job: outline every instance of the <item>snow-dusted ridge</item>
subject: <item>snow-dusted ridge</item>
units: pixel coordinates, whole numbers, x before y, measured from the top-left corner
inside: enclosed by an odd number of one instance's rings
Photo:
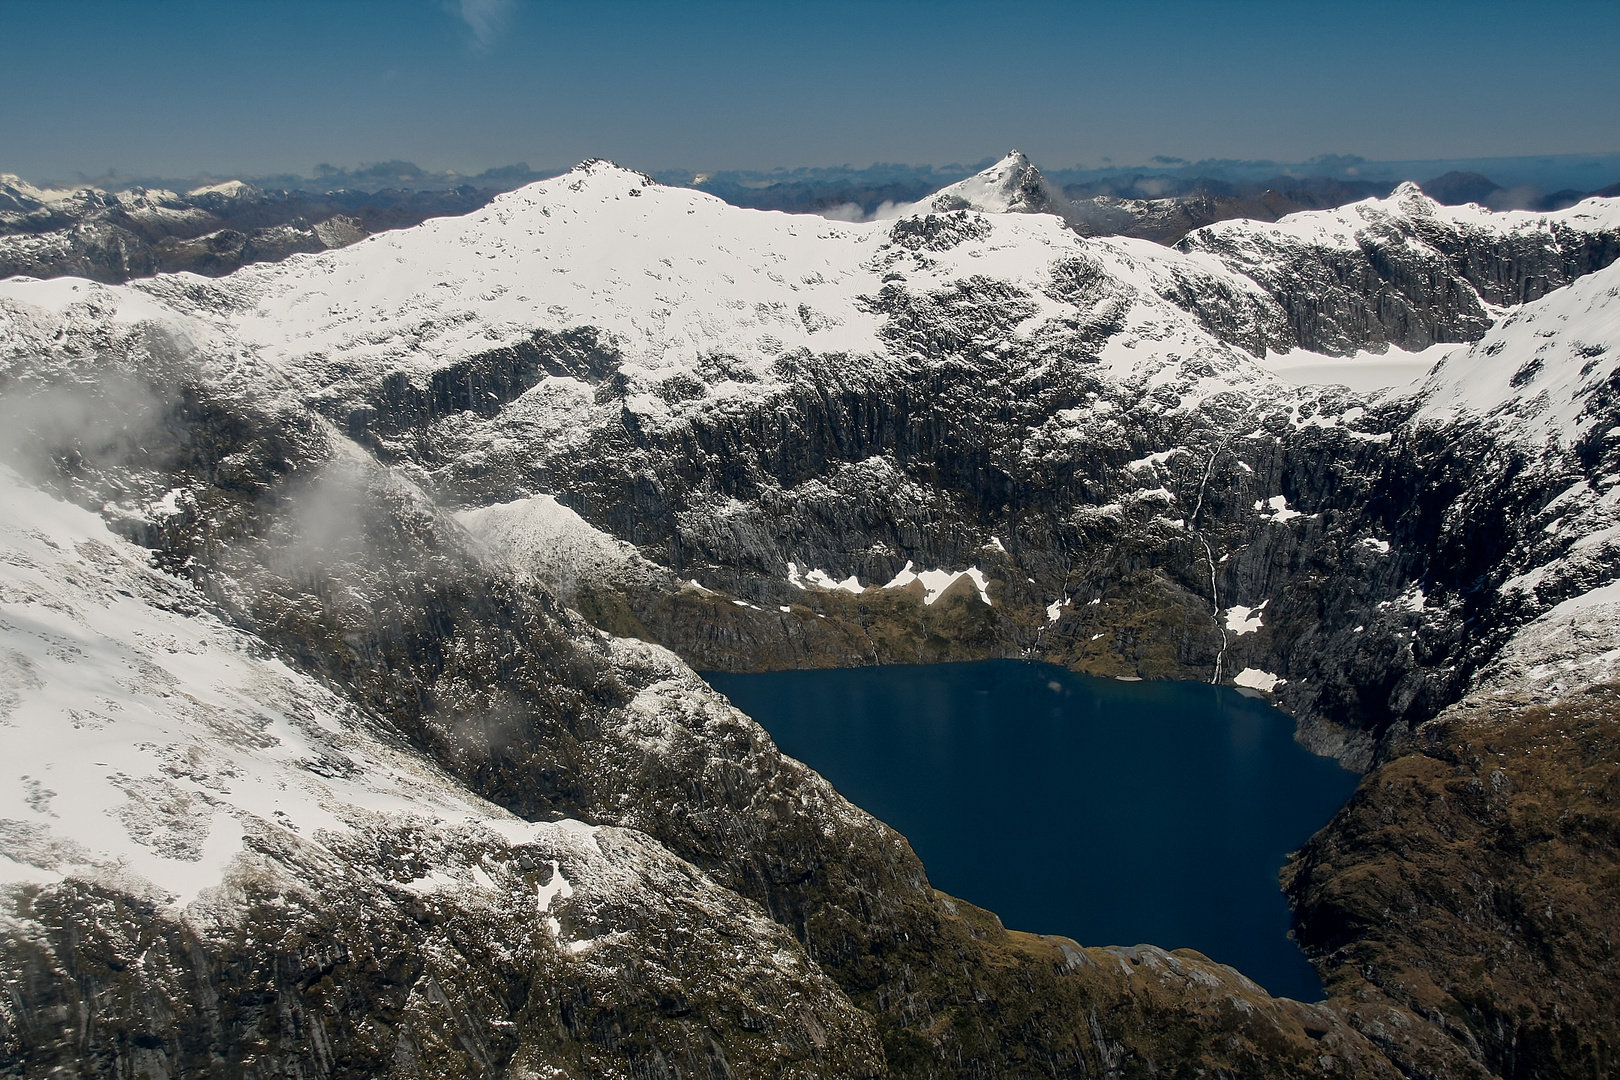
[[[1538,215],[1440,207],[1413,190],[1331,211],[1295,215],[1275,225],[1228,221],[1201,231],[1181,252],[1130,239],[1081,240],[1052,215],[1022,213],[1017,178],[1033,167],[1016,153],[967,182],[985,213],[940,241],[916,241],[895,222],[833,223],[819,218],[739,209],[698,191],[660,186],[641,174],[599,161],[500,196],[482,210],[372,237],[344,249],[246,268],[222,280],[171,274],[111,290],[65,279],[0,283],[0,299],[60,312],[89,299],[119,322],[149,320],[178,328],[227,374],[262,391],[269,375],[291,401],[361,401],[384,376],[401,375],[419,386],[457,360],[588,325],[617,353],[625,407],[653,423],[723,406],[727,398],[758,399],[782,384],[782,357],[799,353],[848,357],[851,371],[872,372],[916,362],[894,351],[872,300],[897,280],[914,296],[980,277],[1010,283],[1033,307],[1013,332],[1020,338],[1061,337],[1063,324],[1096,316],[1091,306],[1053,298],[1053,270],[1080,260],[1099,267],[1115,284],[1110,300],[1126,323],[1104,348],[1103,361],[1116,379],[1168,377],[1194,352],[1228,384],[1266,380],[1181,309],[1204,297],[1261,322],[1276,317],[1263,290],[1243,272],[1265,263],[1277,242],[1348,246],[1355,234],[1392,218],[1444,218],[1455,225],[1508,231],[1620,227],[1620,200],[1591,200],[1567,211]],[[552,376],[512,412],[563,437],[590,403],[591,387],[577,378]],[[701,401],[679,387],[701,385]]]
[[[252,638],[219,622],[196,591],[150,568],[148,553],[109,532],[99,516],[54,499],[0,466],[0,657],[4,658],[0,755],[15,773],[0,785],[0,818],[7,824],[0,876],[8,884],[58,882],[68,875],[91,876],[181,909],[254,865],[250,839],[270,834],[318,849],[390,821],[454,833],[481,829],[513,845],[565,834],[552,825],[526,823],[474,797],[411,754],[402,753],[327,688],[271,657]]]
[[[1270,223],[1235,218],[1197,229],[1198,245],[1221,240],[1236,243],[1259,239],[1272,244],[1290,241],[1315,247],[1354,251],[1368,232],[1383,229],[1396,220],[1443,225],[1456,229],[1490,231],[1512,236],[1544,232],[1559,226],[1592,233],[1620,227],[1620,199],[1593,197],[1559,211],[1494,211],[1473,203],[1455,206],[1443,204],[1425,195],[1419,185],[1410,181],[1401,184],[1387,197],[1373,197],[1332,209],[1297,212]]]
[[[1503,438],[1572,447],[1588,435],[1595,424],[1607,422],[1603,407],[1612,393],[1613,365],[1620,356],[1620,264],[1614,264],[1503,316],[1481,341],[1442,360],[1417,392],[1423,404],[1419,422],[1435,424],[1469,418],[1487,421]]]

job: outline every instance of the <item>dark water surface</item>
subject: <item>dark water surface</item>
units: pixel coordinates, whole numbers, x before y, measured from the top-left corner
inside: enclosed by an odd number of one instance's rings
[[[1287,854],[1323,826],[1354,790],[1357,777],[1294,743],[1292,720],[1270,706],[1227,689],[1194,683],[1126,682],[1080,676],[1051,665],[1004,660],[974,663],[746,674],[707,674],[705,678],[766,728],[784,751],[820,771],[845,796],[905,834],[921,857],[935,887],[995,911],[1009,928],[1068,936],[1088,945],[1152,943],[1166,948],[1192,947],[1245,973],[1272,993],[1314,1002],[1322,997],[1320,981],[1288,937],[1289,909],[1276,879]]]

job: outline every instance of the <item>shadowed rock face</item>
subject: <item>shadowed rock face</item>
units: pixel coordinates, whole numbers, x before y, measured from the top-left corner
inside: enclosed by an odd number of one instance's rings
[[[884,1059],[870,1020],[804,957],[792,939],[741,899],[676,867],[633,835],[597,831],[606,861],[663,858],[667,870],[652,889],[592,910],[588,929],[608,936],[578,956],[559,949],[534,911],[535,894],[556,872],[550,855],[579,880],[583,861],[540,843],[506,851],[485,837],[461,837],[458,851],[483,868],[494,888],[418,895],[387,857],[418,858],[421,836],[382,837],[373,851],[340,851],[346,871],[334,879],[330,862],[243,884],[204,919],[180,919],[115,890],[81,884],[48,888],[26,898],[0,946],[13,1005],[0,1028],[0,1065],[6,1076],[168,1076],[490,1077],[520,1069],[541,1075],[610,1076],[637,1070],[665,1075],[879,1076]],[[265,851],[266,861],[286,867],[285,852]]]

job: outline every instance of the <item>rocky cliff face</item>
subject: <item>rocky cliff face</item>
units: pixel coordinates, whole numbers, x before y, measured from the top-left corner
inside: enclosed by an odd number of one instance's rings
[[[1440,364],[1416,396],[1285,385],[1251,359],[1289,326],[1274,275],[1235,272],[1236,256],[1077,236],[1053,217],[949,210],[864,226],[747,212],[596,162],[456,218],[212,281],[166,277],[115,288],[69,279],[0,284],[0,356],[10,453],[4,755],[27,766],[4,806],[9,1003],[0,1032],[9,1073],[307,1075],[1107,1075],[1200,1069],[1227,1075],[1485,1075],[1507,1058],[1409,993],[1349,989],[1320,1007],[1280,1001],[1194,953],[1097,949],[1005,931],[992,916],[934,892],[904,840],[847,803],[697,679],[682,661],[733,669],[1024,654],[1103,674],[1208,678],[1273,692],[1300,718],[1307,741],[1363,768],[1405,752],[1414,726],[1506,680],[1552,698],[1596,673],[1564,664],[1577,619],[1609,628],[1611,498],[1616,268],[1596,271],[1517,310]],[[1607,244],[1614,210],[1591,202],[1559,216],[1482,218],[1478,251]],[[1320,224],[1293,222],[1231,248],[1325,259]],[[1574,1067],[1538,1051],[1529,1068]]]
[[[1620,254],[1620,237],[1601,200],[1553,214],[1521,212],[1491,214],[1475,206],[1445,207],[1424,196],[1415,184],[1403,184],[1386,200],[1368,200],[1336,210],[1297,214],[1271,228],[1256,228],[1245,222],[1226,222],[1201,228],[1178,242],[1179,250],[1212,254],[1228,266],[1261,285],[1285,312],[1288,332],[1264,344],[1277,352],[1296,347],[1333,356],[1394,347],[1414,352],[1438,343],[1473,342],[1483,335],[1501,309],[1524,304],[1612,263]]]
[[[93,505],[112,496],[111,521],[196,586],[159,572],[96,516],[38,491],[7,471],[7,758],[28,763],[5,822],[8,1011],[0,1035],[8,1075],[425,1075],[968,1075],[1054,1063],[1077,1075],[1106,1075],[1177,1054],[1237,1073],[1314,1074],[1391,1075],[1386,1057],[1329,1009],[1278,1000],[1197,954],[1100,949],[1006,932],[993,917],[933,892],[904,840],[846,803],[661,649],[602,637],[555,606],[545,592],[470,559],[461,533],[404,477],[346,449],[338,433],[303,414],[277,415],[213,397],[182,360],[136,335],[43,357],[11,387],[35,418],[23,461],[59,492]]]

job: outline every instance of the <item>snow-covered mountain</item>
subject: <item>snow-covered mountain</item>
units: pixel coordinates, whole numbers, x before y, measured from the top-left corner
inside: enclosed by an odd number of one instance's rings
[[[962,188],[1014,213],[918,209],[891,222],[849,223],[745,210],[600,162],[499,197],[485,208],[327,253],[252,267],[217,282],[176,274],[109,288],[67,279],[2,283],[13,371],[71,370],[91,342],[135,340],[158,329],[210,390],[277,416],[309,408],[455,503],[475,506],[552,496],[602,532],[639,547],[658,586],[608,603],[631,608],[628,623],[705,664],[746,665],[782,655],[850,662],[872,651],[846,611],[791,612],[795,602],[833,599],[802,588],[804,577],[882,586],[905,572],[983,573],[1002,582],[992,649],[1032,648],[1079,663],[1161,674],[1291,667],[1267,634],[1230,636],[1214,616],[1173,657],[1065,640],[1120,629],[1072,606],[1120,587],[1105,566],[1120,554],[1112,535],[1146,532],[1177,577],[1175,608],[1253,606],[1288,585],[1245,561],[1278,547],[1318,550],[1326,537],[1273,534],[1268,508],[1277,496],[1333,514],[1346,546],[1398,532],[1399,520],[1345,517],[1344,481],[1301,477],[1289,456],[1305,452],[1358,476],[1432,428],[1441,390],[1409,424],[1407,399],[1282,383],[1255,358],[1331,320],[1334,345],[1376,346],[1391,325],[1422,343],[1481,335],[1503,303],[1553,291],[1620,251],[1620,212],[1611,199],[1541,215],[1440,207],[1416,191],[1269,224],[1233,222],[1197,232],[1178,251],[1124,238],[1082,239],[1051,214],[1026,213],[1032,166],[1016,154]],[[723,595],[766,651],[751,657],[683,639],[683,626]],[[1289,703],[1310,719],[1335,692],[1332,647],[1294,680],[1328,688]],[[1465,373],[1501,366],[1478,351],[1445,361],[1474,395],[1519,393]],[[1228,555],[1211,597],[1195,566]],[[1333,709],[1327,719],[1376,730],[1393,717],[1360,719]],[[1075,553],[1104,561],[1076,578]],[[1307,319],[1295,293],[1316,279]],[[1428,323],[1401,301],[1413,291]],[[1021,503],[1038,523],[1015,527]],[[1420,694],[1456,695],[1462,683]]]
[[[689,670],[1020,655],[1118,676],[1200,678],[1272,693],[1298,716],[1307,742],[1364,768],[1469,694],[1548,702],[1607,674],[1570,649],[1572,618],[1607,612],[1620,555],[1609,543],[1620,415],[1612,393],[1620,207],[1608,199],[1541,216],[1441,208],[1412,189],[1336,211],[1202,229],[1176,249],[1124,238],[1084,238],[1041,205],[1053,193],[1017,155],[892,220],[857,224],[740,209],[599,161],[499,197],[477,211],[215,278],[173,273],[114,286],[73,278],[0,281],[0,377],[6,436],[0,743],[17,776],[2,812],[8,975],[35,980],[0,1032],[21,1073],[93,1058],[103,1073],[182,1075],[262,1030],[266,1070],[453,1075],[875,1075],[990,1075],[1038,1058],[1090,1076],[1197,1048],[1226,1072],[1281,1075],[1474,1075],[1476,1053],[1398,1001],[1302,1007],[1191,954],[1095,949],[1004,932],[991,917],[933,893],[903,839],[845,802]],[[1282,381],[1265,361],[1282,350],[1334,353],[1456,342],[1420,385],[1369,392]],[[101,1024],[67,1030],[56,1019],[90,1000]],[[1038,999],[1055,1020],[1021,1020]],[[254,1008],[224,1007],[263,986]]]
[[[1050,213],[1062,216],[1068,202],[1021,151],[1013,150],[996,164],[974,176],[944,187],[917,206],[935,212],[969,209],[990,213]]]
[[[1286,331],[1266,346],[1279,353],[1295,347],[1336,355],[1394,347],[1417,352],[1438,343],[1475,342],[1507,309],[1533,300],[1612,263],[1620,253],[1620,201],[1608,198],[1591,198],[1565,210],[1545,213],[1524,211],[1492,212],[1476,205],[1442,206],[1408,182],[1386,199],[1369,199],[1333,210],[1298,213],[1262,228],[1245,221],[1221,222],[1192,232],[1177,245],[1181,251],[1209,254],[1264,288],[1285,314]]]
[[[589,999],[616,983],[612,1007],[627,1018],[679,992],[687,1019],[665,1033],[667,1052],[712,1055],[704,1038],[725,1040],[735,1067],[799,1068],[801,1075],[868,1075],[882,1059],[870,1022],[765,913],[635,829],[520,818],[484,800],[328,686],[270,655],[261,641],[221,621],[195,587],[152,569],[148,552],[111,533],[99,516],[32,488],[8,469],[0,472],[0,590],[6,613],[0,628],[0,750],[11,772],[0,791],[0,863],[6,971],[33,973],[6,1025],[8,1065],[188,1076],[205,1067],[332,1069],[337,1060],[416,1075],[481,1075],[492,1054],[542,1076],[593,1072],[592,1057],[564,1032],[525,1018],[534,1001]],[[94,1033],[39,1030],[39,1021],[73,994],[68,978],[99,979],[95,964],[134,963],[122,1000],[98,1007],[95,1026],[112,1033],[146,1015],[133,1047]],[[626,719],[644,747],[685,737],[667,726],[732,711],[686,675],[637,696]],[[773,1030],[754,1050],[737,1043],[739,1021]],[[328,1017],[370,996],[357,1025]],[[659,961],[672,927],[684,935],[677,959]],[[292,1024],[294,1038],[262,1038],[267,1024]],[[307,941],[302,962],[282,941],[290,934]],[[630,661],[657,668],[669,662],[652,654]],[[752,1020],[734,1015],[738,1002],[753,1002]]]

